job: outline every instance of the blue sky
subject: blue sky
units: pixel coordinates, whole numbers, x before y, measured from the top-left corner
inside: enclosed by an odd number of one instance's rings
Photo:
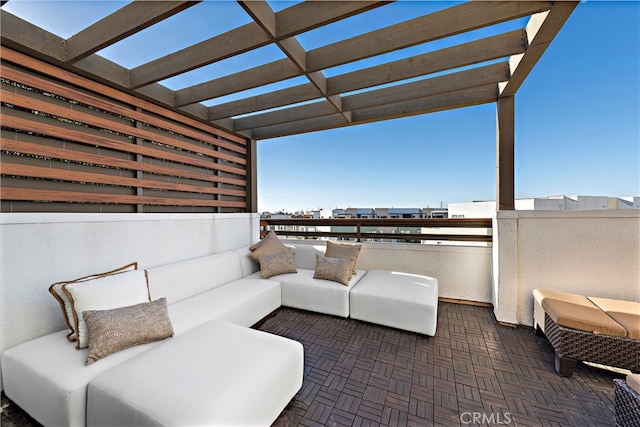
[[[640,68],[640,10],[638,2],[586,2],[579,5],[516,95],[516,198],[524,198],[563,194],[629,196],[640,195]],[[264,210],[350,207],[436,207],[447,203],[495,199],[495,103],[481,106],[303,135],[263,141],[259,143],[259,209]]]
[[[516,197],[522,198],[564,194],[624,196],[640,196],[640,2],[607,2],[587,1],[579,5],[518,92],[516,99]],[[343,207],[434,207],[453,202],[495,199],[495,104],[282,138],[265,140],[258,143],[258,190],[259,210],[294,210]],[[104,50],[99,54],[130,68],[210,37],[213,27],[219,33],[250,21],[236,3],[223,1],[199,5]],[[78,2],[11,0],[3,8],[65,38],[69,37],[87,25],[122,6],[122,2]],[[329,33],[317,30],[297,37],[304,48],[310,49],[336,41],[330,34],[343,36],[398,22],[443,6],[440,2],[413,2],[403,1],[391,13],[386,7],[357,19],[334,24]],[[285,55],[271,46],[161,82],[175,89],[251,67],[255,60],[277,59]],[[447,46],[430,44],[402,53],[413,54]],[[349,69],[339,67],[327,71],[326,76],[344,73]],[[276,11],[288,6],[290,2],[269,2]],[[302,82],[293,80],[282,83],[283,87]],[[393,60],[395,54],[387,54],[386,60]],[[232,95],[214,102],[234,99]]]

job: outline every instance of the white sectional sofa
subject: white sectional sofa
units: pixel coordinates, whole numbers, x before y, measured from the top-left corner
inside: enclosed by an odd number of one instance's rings
[[[166,299],[168,313],[175,337],[127,348],[86,366],[87,349],[77,349],[65,339],[66,330],[35,339],[8,350],[2,356],[3,385],[6,395],[39,422],[48,426],[121,425],[270,425],[302,386],[304,350],[298,342],[247,328],[259,321],[282,305],[345,317],[349,317],[350,291],[367,282],[367,272],[357,269],[347,285],[314,278],[315,256],[323,253],[323,245],[299,245],[294,248],[296,273],[283,274],[264,279],[260,277],[259,264],[249,257],[249,247],[146,269],[150,300]],[[425,278],[429,291],[422,302],[412,301],[413,306],[423,304],[426,314],[416,319],[421,325],[407,329],[430,334],[435,333],[437,310],[437,279]],[[395,281],[392,272],[386,278],[383,271],[374,278],[374,288],[387,283],[397,292],[415,296],[414,281]],[[369,317],[363,320],[394,326],[382,314],[380,319]],[[258,383],[266,385],[264,389],[255,386],[258,373],[262,375]],[[178,410],[176,404],[185,406],[186,411]],[[256,354],[256,345],[264,350]]]

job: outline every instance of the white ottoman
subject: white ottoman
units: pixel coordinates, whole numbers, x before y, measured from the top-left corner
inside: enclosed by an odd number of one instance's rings
[[[369,270],[365,275],[350,292],[350,314],[351,318],[432,336],[436,332],[438,296],[438,282],[436,278],[420,275],[397,272],[377,270]]]
[[[141,355],[121,364],[97,377],[89,384],[87,402],[87,425],[94,426],[270,426],[302,386],[303,370],[303,346],[296,341],[225,322],[212,321],[172,338]]]

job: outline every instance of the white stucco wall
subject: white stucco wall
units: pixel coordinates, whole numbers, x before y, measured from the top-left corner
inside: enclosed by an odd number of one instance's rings
[[[494,298],[499,304],[494,303],[494,310],[498,321],[528,325],[533,325],[533,305],[532,290],[537,287],[548,288],[591,296],[621,299],[640,302],[640,210],[625,209],[621,210],[561,211],[534,211],[498,212],[497,227],[493,229],[496,236],[496,263],[499,267],[494,274]]]
[[[259,214],[34,214],[0,214],[1,237],[0,282],[0,352],[33,338],[64,329],[65,325],[58,304],[48,291],[50,284],[112,269],[134,261],[139,262],[139,269],[250,245],[259,240]]]

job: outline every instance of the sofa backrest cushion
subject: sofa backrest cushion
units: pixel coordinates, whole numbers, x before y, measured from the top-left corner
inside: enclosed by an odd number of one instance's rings
[[[286,246],[293,249],[295,252],[294,259],[294,263],[297,268],[311,270],[315,270],[316,266],[316,255],[325,255],[326,248],[325,243],[309,245],[307,244],[297,244],[286,241]]]
[[[242,270],[243,277],[249,276],[254,273],[260,269],[258,261],[253,260],[250,256],[251,252],[248,246],[241,248],[235,249],[232,251],[238,253],[240,259],[240,263]]]
[[[152,300],[165,297],[169,305],[225,284],[229,282],[243,277],[243,273],[239,253],[232,251],[228,251],[202,257],[146,269],[148,278],[149,290]]]

